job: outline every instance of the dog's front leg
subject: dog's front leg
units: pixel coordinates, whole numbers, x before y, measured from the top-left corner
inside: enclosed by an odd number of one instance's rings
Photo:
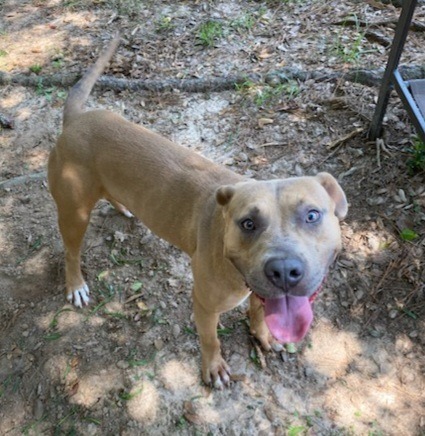
[[[218,389],[222,389],[224,385],[228,385],[230,381],[230,368],[222,357],[221,353],[220,342],[217,335],[217,329],[219,318],[219,313],[209,312],[197,301],[196,296],[194,291],[194,311],[195,321],[200,340],[202,361],[202,377],[204,382],[208,385],[212,385]]]
[[[250,331],[253,336],[258,339],[262,346],[266,351],[270,351],[272,349],[276,351],[281,351],[284,347],[273,338],[266,324],[265,319],[264,306],[261,300],[253,293],[252,293],[250,297],[250,305],[248,313],[250,321]]]

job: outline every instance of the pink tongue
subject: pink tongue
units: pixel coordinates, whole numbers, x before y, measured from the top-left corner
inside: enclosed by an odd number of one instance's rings
[[[313,314],[310,302],[308,297],[301,297],[285,296],[285,297],[273,299],[265,299],[265,318],[267,326],[272,334],[280,343],[297,342],[302,340],[306,334],[310,326],[313,319]]]

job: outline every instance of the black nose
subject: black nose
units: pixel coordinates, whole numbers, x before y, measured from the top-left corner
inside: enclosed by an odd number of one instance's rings
[[[265,274],[272,284],[287,291],[299,283],[304,275],[304,266],[301,260],[294,258],[283,259],[281,258],[272,258],[266,262],[264,270]]]

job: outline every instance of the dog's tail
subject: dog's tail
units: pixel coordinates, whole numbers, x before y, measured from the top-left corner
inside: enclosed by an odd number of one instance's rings
[[[83,107],[96,81],[102,73],[108,63],[116,50],[120,41],[120,35],[118,33],[110,43],[106,50],[102,53],[95,63],[88,69],[80,80],[73,86],[69,92],[65,103],[64,110],[63,124],[64,126],[72,120],[77,115],[83,111]]]

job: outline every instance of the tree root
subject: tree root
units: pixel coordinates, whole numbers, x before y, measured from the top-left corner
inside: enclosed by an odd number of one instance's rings
[[[238,85],[246,83],[262,84],[266,83],[276,85],[292,80],[302,81],[313,80],[319,82],[323,81],[342,80],[362,84],[366,86],[379,86],[384,70],[383,68],[375,69],[353,69],[346,71],[305,71],[290,67],[286,67],[266,74],[239,74],[213,78],[198,78],[154,80],[130,79],[102,76],[95,85],[99,89],[107,89],[117,91],[146,91],[161,92],[175,90],[186,92],[217,92],[234,89]],[[19,85],[29,87],[49,87],[53,86],[64,87],[70,87],[79,79],[79,75],[75,74],[64,75],[56,74],[45,76],[27,75],[19,74],[13,75],[0,71],[0,85]],[[401,66],[399,71],[406,80],[425,78],[425,66],[417,65]]]

